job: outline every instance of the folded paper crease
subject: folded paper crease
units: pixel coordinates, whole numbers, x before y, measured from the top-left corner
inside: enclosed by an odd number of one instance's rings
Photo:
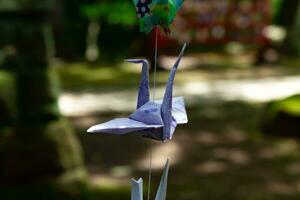
[[[104,133],[120,135],[132,133],[160,141],[165,141],[171,139],[178,124],[184,124],[188,122],[188,120],[183,97],[173,97],[173,88],[175,76],[186,47],[185,43],[170,73],[163,99],[151,101],[150,98],[149,75],[149,66],[148,61],[141,59],[130,59],[125,61],[137,64],[142,64],[142,70],[137,102],[137,110],[131,114],[128,118],[119,118],[111,120],[107,122],[90,127],[87,131],[89,133]]]

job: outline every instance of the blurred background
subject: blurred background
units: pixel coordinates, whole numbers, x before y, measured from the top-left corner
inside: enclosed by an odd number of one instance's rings
[[[226,199],[239,200],[300,199],[300,193],[300,21],[300,0],[186,0],[172,27],[172,33],[166,36],[161,30],[158,37],[159,49],[157,80],[157,97],[162,97],[169,71],[183,43],[188,42],[188,48],[175,81],[175,95],[185,96],[189,120],[189,124],[178,127],[172,141],[161,143],[135,136],[87,135],[86,131],[89,126],[118,117],[128,116],[135,108],[141,67],[123,62],[126,58],[146,57],[154,64],[154,34],[140,33],[132,0],[0,0],[0,199],[102,199],[117,200],[130,198],[130,178],[143,177],[146,187],[150,149],[153,153],[152,199],[158,184],[165,159],[170,158],[171,163],[167,198],[179,200],[213,200]]]

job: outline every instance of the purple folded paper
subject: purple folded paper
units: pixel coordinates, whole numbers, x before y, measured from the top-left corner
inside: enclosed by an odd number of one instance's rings
[[[147,60],[141,59],[132,59],[126,61],[133,63],[142,63],[142,69],[141,80],[138,95],[137,110],[127,118],[119,118],[97,125],[93,126],[86,131],[89,133],[104,133],[120,135],[123,134],[132,133],[157,140],[163,141],[172,139],[175,129],[178,124],[184,124],[188,122],[184,101],[183,97],[173,97],[173,85],[176,72],[186,47],[185,43],[171,71],[164,96],[165,97],[161,100],[150,101],[149,73],[149,65]]]

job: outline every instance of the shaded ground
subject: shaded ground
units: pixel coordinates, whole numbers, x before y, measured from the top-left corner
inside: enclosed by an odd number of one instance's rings
[[[262,105],[252,105],[239,102],[205,102],[200,100],[197,106],[188,109],[190,120],[189,124],[178,128],[173,140],[164,144],[154,142],[141,138],[133,136],[116,137],[101,135],[82,135],[86,126],[80,118],[73,118],[72,121],[76,124],[85,149],[88,165],[94,182],[105,188],[125,188],[129,186],[129,178],[142,176],[146,183],[147,177],[147,168],[149,151],[151,147],[153,152],[154,178],[152,187],[157,188],[162,166],[166,158],[171,158],[171,170],[169,182],[168,199],[185,200],[208,199],[212,200],[225,199],[249,200],[272,199],[300,199],[300,150],[298,141],[294,139],[282,139],[263,136],[258,130]],[[117,113],[109,115],[100,115],[89,118],[92,120],[102,121],[124,114]]]
[[[265,103],[254,101],[240,101],[238,96],[235,101],[229,99],[225,100],[220,96],[207,98],[204,94],[194,94],[192,102],[188,100],[189,124],[178,127],[172,142],[160,143],[135,136],[88,135],[84,132],[90,125],[108,120],[115,117],[128,116],[135,103],[135,92],[139,78],[139,72],[135,70],[124,72],[124,68],[117,69],[117,73],[106,67],[102,76],[92,75],[88,71],[95,72],[93,68],[87,68],[83,69],[79,67],[77,70],[85,70],[85,73],[72,74],[65,70],[60,72],[66,90],[79,94],[83,91],[96,94],[113,97],[123,100],[129,104],[129,109],[118,109],[119,104],[104,110],[97,110],[84,116],[68,117],[74,124],[83,144],[86,155],[86,161],[90,171],[92,180],[99,190],[99,196],[108,199],[129,199],[129,178],[143,177],[146,189],[148,163],[150,148],[153,153],[153,167],[152,198],[158,185],[161,171],[166,159],[170,157],[171,163],[168,192],[168,199],[185,200],[197,200],[201,199],[212,200],[226,199],[239,200],[300,199],[300,148],[298,139],[280,138],[264,136],[260,131],[261,114]],[[248,80],[266,79],[283,80],[284,76],[298,76],[300,68],[283,69],[279,68],[234,69],[195,70],[178,73],[177,80],[178,88],[189,81],[194,83],[216,81],[220,79],[236,82],[236,86]],[[259,87],[267,84],[263,81],[257,88],[261,94],[269,95],[277,91],[269,91],[271,87]],[[163,85],[167,76],[167,72],[161,72],[158,76],[159,84]],[[78,87],[71,84],[75,80],[85,84]],[[118,93],[129,88],[130,92]],[[194,87],[196,92],[202,89]],[[290,89],[291,85],[287,84],[286,88]],[[244,83],[245,89],[250,86]],[[214,86],[222,87],[222,83]],[[83,88],[89,88],[88,92]],[[104,102],[110,99],[104,98]]]

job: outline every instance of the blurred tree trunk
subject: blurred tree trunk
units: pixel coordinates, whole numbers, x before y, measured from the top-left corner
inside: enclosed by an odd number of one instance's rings
[[[298,57],[300,57],[300,4],[299,2],[298,7],[295,23],[293,31],[293,35],[292,37],[294,40],[296,46],[295,46],[297,53]]]
[[[86,44],[86,40],[85,42],[87,32],[88,20],[84,19],[81,15],[80,11],[81,5],[86,3],[91,0],[55,0],[56,2],[55,7],[54,21],[54,33],[56,40],[56,56],[65,60],[73,61],[84,60],[85,56]]]
[[[98,41],[100,30],[100,23],[96,21],[90,21],[88,27],[86,42],[86,52],[85,54],[87,61],[92,62],[94,62],[98,60],[100,54],[100,50],[98,46]]]
[[[49,26],[49,15],[51,8],[51,0],[45,0],[43,1],[28,1],[26,5],[31,4],[31,6],[23,9],[0,9],[0,48],[11,48],[10,53],[7,55],[5,65],[8,70],[14,74],[16,85],[16,100],[17,116],[14,125],[10,134],[1,139],[0,148],[0,188],[1,198],[6,199],[27,199],[35,197],[35,199],[45,199],[37,195],[35,186],[39,188],[38,194],[48,197],[46,199],[76,199],[80,197],[85,189],[85,181],[86,175],[83,163],[81,148],[79,143],[68,123],[60,117],[57,105],[57,89],[54,85],[55,77],[49,68],[48,59],[47,45],[52,43],[46,41],[47,26]],[[0,7],[3,1],[5,6],[5,0],[0,0]],[[49,7],[44,8],[39,5],[48,5]],[[27,187],[21,191],[20,187]]]
[[[275,24],[277,24],[286,28],[287,32],[287,36],[283,44],[282,48],[282,52],[288,55],[294,55],[299,56],[300,54],[300,0],[287,0],[289,1],[282,0],[280,8],[278,10],[274,20]]]

